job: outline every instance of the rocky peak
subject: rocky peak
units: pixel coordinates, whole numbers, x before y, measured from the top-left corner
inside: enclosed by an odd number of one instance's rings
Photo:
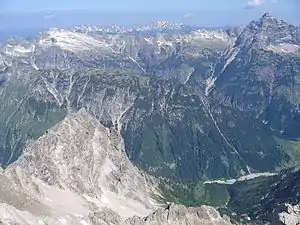
[[[121,137],[118,133],[111,129],[105,128],[97,119],[93,117],[84,110],[81,110],[77,113],[71,114],[37,141],[28,144],[27,149],[20,159],[9,167],[5,172],[6,176],[15,182],[20,189],[24,189],[32,195],[41,198],[46,198],[51,199],[51,202],[55,202],[55,198],[54,194],[50,194],[46,189],[60,189],[79,196],[99,208],[107,207],[115,211],[120,214],[122,218],[127,218],[134,215],[146,215],[156,208],[155,204],[153,199],[148,196],[153,195],[157,195],[155,185],[151,178],[147,176],[131,164],[127,158],[124,149],[124,145]]]
[[[296,27],[276,18],[269,13],[265,13],[261,18],[255,21],[251,21],[245,28],[238,37],[234,46],[240,48],[254,46],[266,47],[267,46],[275,46],[289,44],[298,45],[300,40],[300,30]]]
[[[67,116],[61,123],[49,130],[46,134],[36,141],[29,143],[27,149],[20,159],[10,166],[4,172],[0,170],[0,224],[16,224],[20,225],[31,224],[67,224],[73,225],[88,224],[93,225],[100,224],[123,225],[165,225],[169,224],[176,225],[194,225],[198,224],[209,225],[227,225],[231,224],[228,217],[222,218],[216,209],[206,206],[195,208],[187,208],[183,206],[171,204],[166,209],[159,209],[162,205],[158,204],[153,196],[163,199],[156,191],[156,186],[153,178],[144,174],[137,168],[132,165],[126,156],[121,136],[113,130],[105,127],[94,117],[83,109],[78,112]]]
[[[278,23],[280,22],[276,19],[277,18],[273,16],[269,13],[266,13],[261,16],[261,17],[256,23],[264,25],[269,24],[273,24],[273,25]]]
[[[269,39],[276,38],[284,38],[288,37],[290,33],[293,33],[296,29],[297,28],[293,26],[288,24],[282,20],[278,20],[277,18],[273,16],[268,13],[266,13],[258,20],[255,23],[257,27],[259,32],[264,36],[268,36]]]

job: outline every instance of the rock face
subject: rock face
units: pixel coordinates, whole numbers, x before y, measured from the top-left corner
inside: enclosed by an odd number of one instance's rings
[[[29,139],[36,139],[48,129],[64,118],[69,113],[84,108],[93,115],[107,128],[113,128],[122,134],[124,140],[126,153],[132,161],[147,171],[156,175],[185,180],[195,180],[205,178],[234,177],[242,173],[247,173],[248,167],[260,170],[273,169],[282,157],[280,150],[272,138],[270,132],[260,123],[249,123],[229,109],[222,108],[227,119],[233,119],[234,121],[216,121],[203,95],[186,86],[173,81],[168,81],[146,77],[139,74],[131,74],[127,71],[114,71],[98,69],[65,69],[67,70],[35,71],[27,70],[20,73],[7,72],[11,78],[2,85],[0,100],[3,106],[0,123],[0,127],[4,132],[0,136],[1,161],[5,166],[16,160],[24,148],[25,142]],[[243,139],[237,138],[238,148],[233,145],[227,135],[228,128],[224,127],[220,128],[221,123],[225,126],[231,122],[231,135],[238,137],[241,133],[236,127],[242,125],[234,123],[242,123],[252,151],[243,148]],[[255,130],[260,130],[265,142],[257,141]],[[258,150],[264,154],[264,159],[259,155]],[[242,155],[245,154],[253,156],[247,158]],[[264,160],[263,164],[258,162]]]
[[[299,76],[300,66],[299,62],[300,52],[300,29],[277,19],[268,14],[264,14],[259,20],[251,22],[240,34],[237,38],[233,47],[229,52],[225,66],[220,73],[216,74],[214,85],[214,91],[210,93],[225,104],[238,109],[243,112],[249,114],[263,122],[277,132],[282,134],[291,138],[298,138],[299,132]]]
[[[43,70],[73,68],[97,68],[101,67],[113,69],[126,69],[132,72],[139,73],[143,73],[152,76],[170,79],[175,79],[183,83],[188,81],[194,70],[193,66],[188,63],[189,59],[193,60],[199,58],[204,59],[200,66],[204,69],[208,58],[216,58],[215,54],[220,55],[232,42],[233,36],[228,34],[225,30],[201,29],[194,28],[182,29],[178,29],[175,27],[168,27],[173,32],[165,32],[165,30],[155,29],[150,28],[150,32],[124,30],[114,31],[105,30],[97,31],[85,27],[71,30],[63,29],[51,29],[42,33],[34,39],[30,41],[24,40],[17,38],[9,40],[0,47],[4,66],[9,67],[29,68],[37,70]]]
[[[145,175],[132,165],[126,157],[124,150],[123,142],[119,134],[114,131],[104,127],[100,122],[88,114],[84,109],[77,113],[69,116],[57,126],[47,132],[49,133],[34,142],[29,144],[25,152],[18,161],[5,170],[5,174],[19,187],[28,191],[29,193],[43,196],[51,202],[52,195],[50,190],[44,192],[41,182],[51,188],[57,187],[79,195],[97,206],[113,207],[115,211],[120,210],[120,213],[123,218],[138,214],[145,215],[156,207],[149,196],[156,193],[155,187],[150,178]]]
[[[280,213],[279,212],[278,218],[279,216],[279,221],[284,225],[299,225],[300,223],[300,205],[297,205],[293,206],[289,204],[286,204],[286,210]]]
[[[101,212],[90,214],[90,218],[98,224],[138,225],[199,225],[197,224],[206,225],[230,225],[231,223],[229,217],[224,216],[224,218],[222,218],[217,210],[212,207],[208,206],[203,206],[196,208],[187,208],[184,206],[171,204],[167,208],[158,210],[152,213],[147,216],[142,218],[137,216],[127,219],[125,222],[120,220],[120,219],[114,212],[107,210]]]
[[[0,192],[0,220],[2,224],[75,224],[125,224],[125,220],[130,219],[128,224],[141,224],[136,217],[132,219],[128,218],[135,216],[146,216],[160,206],[156,199],[162,198],[156,185],[155,179],[148,176],[132,165],[127,158],[124,150],[124,146],[121,136],[113,129],[106,128],[95,118],[83,109],[74,114],[70,114],[60,123],[36,141],[29,143],[23,155],[14,163],[1,173]],[[172,215],[169,220],[175,221],[179,224],[185,224],[184,221],[191,221],[191,224],[196,224],[202,221],[211,221],[210,216],[217,219],[215,224],[225,224],[215,209],[209,208],[205,211],[205,207],[198,209],[186,209],[185,207],[171,206],[170,211]],[[160,222],[159,218],[150,224],[166,224],[163,211],[158,211],[158,215],[164,219]]]
[[[144,218],[140,218],[136,217],[126,220],[126,225],[199,225],[197,224],[206,225],[227,225],[231,224],[230,219],[226,217],[222,218],[217,210],[212,207],[206,206],[202,206],[198,208],[187,208],[183,206],[174,205],[170,205],[167,209],[160,209],[157,211]]]

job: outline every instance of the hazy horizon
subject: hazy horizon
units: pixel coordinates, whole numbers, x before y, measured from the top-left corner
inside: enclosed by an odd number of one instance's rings
[[[297,0],[213,0],[209,1],[193,0],[186,1],[180,0],[153,0],[149,1],[141,0],[129,0],[125,1],[115,0],[108,1],[88,0],[63,0],[42,1],[38,0],[0,0],[0,30],[15,28],[35,28],[66,27],[80,24],[99,25],[109,25],[113,24],[128,25],[133,25],[150,23],[159,20],[167,20],[167,21],[184,23],[188,25],[206,27],[218,27],[244,25],[259,18],[263,13],[268,12],[280,19],[287,21],[289,23],[299,25],[300,17],[299,11],[300,7],[300,2]]]
[[[146,24],[154,22],[158,20],[166,20],[166,21],[182,23],[193,26],[206,27],[216,27],[233,26],[246,25],[252,20],[256,20],[264,13],[270,11],[256,10],[257,11],[248,10],[247,13],[241,12],[216,10],[212,11],[184,12],[149,12],[145,13],[139,12],[106,12],[87,10],[77,11],[79,10],[57,10],[58,11],[30,12],[16,13],[12,12],[0,14],[0,30],[17,29],[33,29],[38,28],[40,29],[54,27],[68,27],[81,24],[94,25],[109,25],[116,24],[125,26]],[[292,24],[299,25],[298,20],[294,19],[293,15],[280,12],[269,12],[273,15],[280,19]],[[235,19],[239,17],[243,19]]]

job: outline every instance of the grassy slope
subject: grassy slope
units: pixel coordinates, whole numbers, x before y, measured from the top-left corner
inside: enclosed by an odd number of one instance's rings
[[[279,138],[276,137],[275,139],[277,143],[281,148],[290,158],[288,161],[284,162],[282,162],[282,166],[281,164],[278,169],[286,168],[288,167],[300,165],[300,142]]]
[[[42,135],[45,131],[53,126],[64,118],[66,114],[66,110],[62,108],[59,108],[55,105],[42,102],[38,102],[29,96],[25,86],[17,86],[11,83],[7,82],[0,87],[0,130],[0,165],[5,166],[15,161],[22,152],[28,139],[36,139]]]
[[[161,189],[167,201],[174,202],[188,206],[211,205],[217,207],[223,207],[228,203],[229,199],[229,194],[227,190],[226,186],[205,184],[202,182],[177,183],[170,181],[163,181],[161,184]]]

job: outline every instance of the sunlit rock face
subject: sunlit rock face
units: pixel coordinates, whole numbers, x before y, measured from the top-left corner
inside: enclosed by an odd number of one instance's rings
[[[285,225],[297,225],[299,223],[300,219],[300,206],[298,205],[294,205],[286,204],[285,207],[286,207],[285,211],[282,212],[278,214],[279,220],[280,222]]]
[[[182,224],[189,225],[194,225],[198,224],[209,225],[230,225],[231,223],[229,217],[221,217],[219,213],[215,208],[207,206],[203,206],[196,208],[187,208],[183,206],[180,206],[172,204],[168,208],[164,209],[160,209],[146,217],[142,219],[137,217],[130,218],[126,222],[126,224],[131,225],[184,225]]]
[[[154,210],[163,206],[156,200],[162,197],[159,192],[155,179],[145,174],[131,164],[125,154],[123,141],[120,135],[113,129],[106,128],[95,118],[89,114],[84,109],[74,114],[70,114],[61,122],[36,141],[29,143],[23,155],[14,163],[1,173],[1,182],[0,189],[1,193],[0,216],[2,224],[9,224],[14,223],[24,225],[29,223],[34,224],[102,224],[98,221],[106,222],[110,224],[144,224],[144,219],[137,219],[148,216],[152,220],[151,224],[164,224],[168,221],[173,224],[194,224],[198,224],[202,221],[206,224],[230,224],[223,220],[215,209],[203,207],[198,209],[188,209],[182,206],[172,206],[165,210],[160,210],[156,213],[150,214]],[[165,218],[167,214],[173,215],[169,219]]]

